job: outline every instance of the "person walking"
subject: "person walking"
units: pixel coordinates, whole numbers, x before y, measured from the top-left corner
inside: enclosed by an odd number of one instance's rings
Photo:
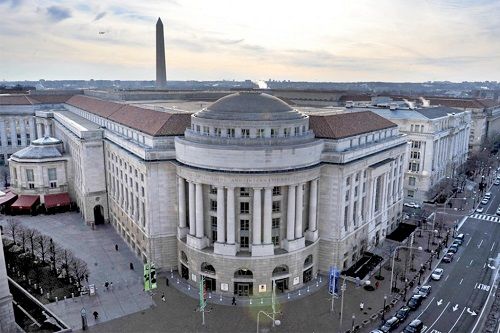
[[[380,284],[379,281],[376,281],[375,286],[376,289],[378,289]]]
[[[115,244],[115,250],[118,251],[118,244]]]
[[[166,301],[164,293],[162,293],[161,298],[164,303]]]
[[[166,279],[166,286],[169,287],[169,280],[167,276]]]
[[[109,291],[109,283],[107,280],[104,285],[107,291],[108,289]]]
[[[363,311],[364,307],[364,303],[362,301],[359,306],[360,307],[360,311]]]
[[[236,300],[234,296],[232,298],[232,305],[236,305]]]
[[[110,282],[109,286],[112,291],[113,289],[113,282]]]
[[[129,264],[130,270],[134,270],[134,266],[132,262]]]
[[[93,314],[95,320],[99,319],[98,318],[98,314],[99,315],[97,311],[94,311]]]

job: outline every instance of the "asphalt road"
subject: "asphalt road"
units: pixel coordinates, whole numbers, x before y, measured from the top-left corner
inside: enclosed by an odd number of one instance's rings
[[[495,263],[488,258],[497,258],[499,253],[500,233],[500,222],[492,222],[469,217],[464,223],[459,232],[466,235],[465,241],[455,256],[453,262],[448,264],[441,262],[438,267],[445,269],[441,281],[429,281],[428,284],[432,285],[433,290],[428,298],[420,307],[401,327],[408,324],[414,317],[422,320],[425,326],[424,333],[433,333],[473,332],[477,322],[481,316],[489,294],[492,288],[494,277],[498,267],[492,268]],[[488,205],[487,214],[492,211],[494,216],[500,202],[499,187],[495,186],[491,188],[492,197]]]

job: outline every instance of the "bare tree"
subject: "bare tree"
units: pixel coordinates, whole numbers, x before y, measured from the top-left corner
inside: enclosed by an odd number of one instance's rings
[[[53,239],[49,239],[49,257],[51,264],[52,270],[57,273],[57,268],[62,266],[63,249],[56,243],[51,240]]]
[[[14,242],[15,243],[16,243],[18,232],[20,226],[19,221],[13,218],[8,218],[7,221],[8,221],[7,226],[7,234],[11,237]]]
[[[37,246],[37,251],[40,256],[42,260],[42,263],[45,263],[45,258],[48,253],[50,245],[50,242],[51,238],[45,235],[41,234],[37,237],[38,248]]]
[[[17,238],[21,245],[24,253],[25,251],[26,253],[27,238],[27,234],[26,236],[27,231],[27,227],[26,229],[23,225],[19,224],[17,230]]]
[[[40,236],[40,232],[38,230],[34,229],[27,229],[26,234],[27,237],[29,242],[30,248],[30,252],[33,257],[35,256],[35,248],[36,250],[38,246],[37,242],[37,238]]]
[[[80,286],[81,282],[84,278],[89,273],[87,265],[84,261],[78,258],[73,257],[71,262],[70,265],[70,271],[72,275],[75,279],[77,283],[78,286]]]
[[[64,271],[66,276],[66,279],[69,279],[69,273],[70,265],[74,257],[72,252],[69,250],[63,249],[61,255],[61,267]]]

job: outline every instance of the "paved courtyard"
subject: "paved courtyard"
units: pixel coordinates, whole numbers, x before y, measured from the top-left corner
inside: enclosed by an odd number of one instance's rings
[[[81,328],[80,311],[84,306],[89,316],[88,325],[95,325],[91,312],[97,311],[102,322],[140,311],[149,308],[153,304],[150,296],[143,292],[142,275],[142,264],[114,230],[111,225],[98,226],[95,230],[84,224],[79,214],[75,213],[63,213],[55,215],[23,216],[15,216],[24,226],[36,229],[52,238],[64,248],[71,250],[75,256],[85,261],[89,269],[89,284],[95,284],[97,290],[95,296],[84,296],[52,303],[48,305],[60,318],[74,329]],[[104,286],[105,281],[113,282],[113,287],[108,292]],[[135,265],[134,272],[128,268],[131,261]],[[0,224],[6,225],[8,217],[4,217]],[[115,244],[119,245],[119,251],[115,251]],[[8,231],[4,227],[4,232]]]

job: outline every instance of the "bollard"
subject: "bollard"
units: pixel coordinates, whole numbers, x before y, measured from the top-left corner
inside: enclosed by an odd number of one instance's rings
[[[319,281],[321,284],[322,280],[321,276],[320,275]]]
[[[58,297],[56,295],[55,299],[56,305],[58,302]]]
[[[47,299],[50,299],[50,294],[51,293],[47,292]]]
[[[252,299],[250,299],[249,302],[250,305],[252,305]]]
[[[287,298],[290,299],[290,293],[288,293]]]
[[[71,293],[71,298],[74,299],[74,293]]]
[[[212,294],[210,293],[209,292],[208,298],[211,299],[212,298]]]
[[[261,298],[261,302],[259,303],[263,304],[263,298]]]
[[[26,279],[26,275],[25,276],[24,273],[22,278],[24,282]]]
[[[319,287],[319,282],[316,282],[316,287]]]
[[[176,283],[179,284],[179,280],[178,277]]]
[[[44,288],[40,287],[40,295],[43,296],[43,289]]]
[[[28,279],[28,285],[32,286],[31,285],[31,281],[32,280]]]
[[[36,282],[33,287],[34,287],[35,291],[37,288],[38,290]]]
[[[220,302],[222,302],[222,295],[220,295]]]
[[[188,289],[190,292],[190,288],[191,290],[189,283],[188,285]]]
[[[64,296],[64,300],[66,303],[67,296]]]
[[[308,285],[307,290],[308,293],[310,290]]]
[[[298,295],[299,296],[301,296],[301,290],[299,290]]]

